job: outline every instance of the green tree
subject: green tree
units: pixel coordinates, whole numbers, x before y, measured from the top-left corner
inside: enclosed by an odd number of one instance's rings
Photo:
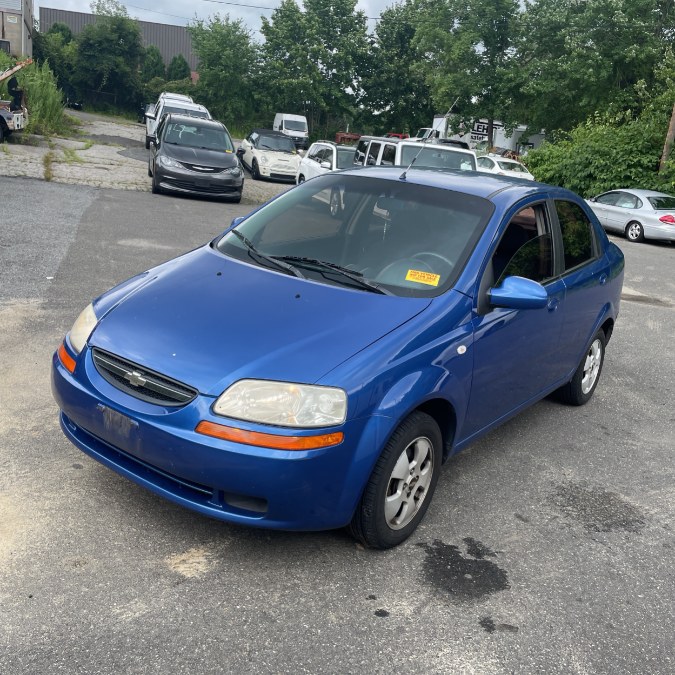
[[[514,123],[510,95],[515,64],[514,42],[518,31],[519,7],[518,0],[421,0],[416,37],[418,49],[423,56],[422,67],[425,78],[431,89],[434,103],[439,111],[447,111],[454,102],[459,119],[469,124],[479,118],[488,118],[488,133],[492,134],[492,123],[496,118],[508,125]]]
[[[663,59],[665,51],[675,38],[675,12],[671,0],[535,0],[528,4],[522,18],[522,31],[517,45],[520,85],[514,104],[518,115],[534,128],[545,128],[548,132],[558,129],[570,129],[598,111],[614,106],[620,109],[635,108],[635,85],[642,80],[649,87],[653,87],[655,68]]]
[[[47,32],[47,35],[58,34],[62,36],[64,44],[68,44],[72,41],[74,37],[71,28],[67,24],[60,22],[54,22]]]
[[[266,39],[262,46],[263,64],[259,75],[261,84],[258,89],[270,93],[276,111],[305,113],[313,120],[312,126],[321,128],[321,135],[327,135],[332,127],[341,126],[355,116],[358,103],[362,95],[361,81],[369,51],[366,29],[366,18],[363,12],[355,10],[356,0],[306,0],[302,12],[294,0],[284,0],[269,20],[264,19],[261,31]]]
[[[185,57],[181,54],[177,54],[172,59],[167,71],[167,80],[171,81],[182,80],[191,77],[191,69]]]
[[[104,102],[116,106],[132,108],[138,104],[141,90],[140,75],[140,64],[144,51],[141,41],[140,29],[137,22],[129,18],[120,10],[114,11],[115,0],[101,0],[95,5],[109,13],[99,15],[95,24],[87,25],[76,38],[77,50],[72,76],[73,83],[82,97],[97,102]]]
[[[163,58],[158,48],[154,45],[149,45],[145,50],[141,74],[141,78],[144,84],[157,77],[166,79],[166,70]]]
[[[383,11],[375,30],[375,37],[371,50],[370,68],[364,78],[362,84],[365,94],[362,102],[367,109],[377,114],[369,120],[382,132],[394,131],[414,133],[417,128],[429,125],[434,113],[430,90],[420,66],[421,57],[417,50],[415,39],[417,10],[412,0],[407,0]]]
[[[259,96],[258,109],[266,118],[279,111],[303,114],[307,114],[313,104],[322,107],[323,101],[320,88],[321,78],[318,66],[309,57],[309,32],[305,14],[293,0],[283,0],[278,8],[274,10],[270,19],[263,17],[261,32],[266,39],[261,47],[262,64],[256,89],[258,93],[264,92],[264,96]]]
[[[198,20],[189,27],[194,49],[199,58],[199,81],[197,87],[198,95],[214,116],[224,121],[229,125],[248,122],[253,111],[252,94],[252,85],[257,59],[257,47],[252,41],[250,33],[241,20],[231,21],[228,16],[215,15],[206,22]]]

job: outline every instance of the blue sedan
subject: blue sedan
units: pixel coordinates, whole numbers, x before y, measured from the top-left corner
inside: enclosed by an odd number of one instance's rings
[[[97,298],[80,315],[53,357],[52,387],[64,433],[78,448],[108,467],[160,495],[206,515],[239,524],[297,531],[346,527],[368,547],[387,548],[401,543],[413,532],[429,507],[443,462],[481,436],[550,393],[575,406],[589,401],[599,381],[606,347],[618,315],[624,265],[622,252],[608,239],[586,203],[570,191],[533,182],[475,173],[377,167],[327,174],[308,181],[233,222],[228,230],[208,244],[134,277]]]

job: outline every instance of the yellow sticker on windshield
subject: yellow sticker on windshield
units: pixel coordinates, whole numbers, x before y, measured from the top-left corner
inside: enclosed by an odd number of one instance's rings
[[[410,269],[407,273],[405,280],[424,284],[432,286],[438,286],[440,279],[440,275],[422,271]]]

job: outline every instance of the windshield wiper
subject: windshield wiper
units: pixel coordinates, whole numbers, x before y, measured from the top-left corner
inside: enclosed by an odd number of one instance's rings
[[[250,255],[271,264],[279,269],[284,270],[297,277],[305,279],[306,278],[297,268],[274,257],[269,256],[257,250],[251,241],[244,235],[235,229],[231,230],[232,235],[233,234],[244,243]]]
[[[274,260],[289,261],[317,268],[321,270],[333,272],[337,273],[349,279],[361,287],[370,291],[387,295],[393,295],[393,294],[375,283],[364,279],[362,273],[352,270],[330,262],[307,257],[295,256],[274,256]]]

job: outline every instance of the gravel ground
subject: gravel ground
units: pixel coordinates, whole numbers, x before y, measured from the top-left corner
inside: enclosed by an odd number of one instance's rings
[[[38,178],[60,183],[87,185],[92,187],[144,191],[150,191],[151,187],[147,171],[148,152],[144,146],[144,126],[140,124],[86,113],[69,111],[80,123],[78,138],[74,139],[15,134],[4,144],[0,144],[0,176],[14,176]],[[254,181],[248,174],[245,182],[242,203],[259,204],[288,189],[290,185],[263,181]]]

